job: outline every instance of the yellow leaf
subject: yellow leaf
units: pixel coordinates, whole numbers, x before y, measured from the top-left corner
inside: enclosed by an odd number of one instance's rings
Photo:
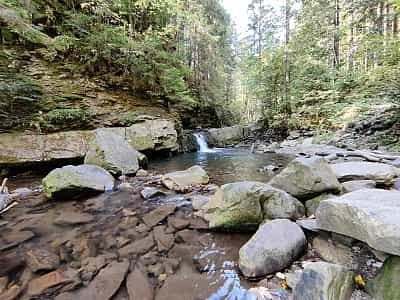
[[[361,275],[356,275],[354,279],[357,285],[361,287],[365,287],[366,284],[364,280]]]

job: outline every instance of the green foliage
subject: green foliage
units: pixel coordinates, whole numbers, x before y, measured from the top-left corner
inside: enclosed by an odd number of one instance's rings
[[[50,111],[44,115],[44,119],[48,124],[57,125],[68,123],[80,122],[84,123],[88,121],[92,115],[89,111],[81,109],[55,109]]]

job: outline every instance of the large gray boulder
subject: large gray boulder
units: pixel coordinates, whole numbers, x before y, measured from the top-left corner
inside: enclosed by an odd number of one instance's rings
[[[209,183],[209,178],[206,172],[202,167],[198,166],[193,166],[186,170],[182,171],[178,171],[165,174],[161,177],[161,181],[164,186],[171,190],[178,191],[184,191],[194,185],[200,185]]]
[[[342,184],[345,192],[352,192],[357,190],[366,189],[372,189],[376,188],[376,182],[372,180],[356,180],[352,181],[349,181],[345,182]]]
[[[236,229],[241,230],[249,228],[255,228],[266,219],[274,219],[285,218],[295,220],[304,216],[305,210],[301,202],[296,199],[285,192],[277,189],[265,183],[248,181],[223,185],[210,200],[210,201],[200,209],[204,212],[203,216],[209,223],[210,228],[217,228]]]
[[[235,126],[209,129],[207,132],[208,134],[209,142],[213,145],[219,147],[224,147],[240,141],[249,135],[249,128],[239,125]]]
[[[307,242],[304,234],[301,228],[295,223],[288,220],[274,220],[260,226],[254,236],[239,250],[239,268],[246,277],[257,277],[283,270],[293,262],[304,250]]]
[[[317,211],[316,210],[317,225],[320,229],[338,233],[351,237],[364,242],[373,248],[380,251],[396,255],[400,255],[400,192],[396,191],[389,191],[378,189],[365,189],[346,194],[337,198],[325,200],[321,202]]]
[[[101,193],[105,191],[112,190],[114,186],[114,179],[110,173],[100,167],[92,165],[81,165],[79,166],[67,166],[53,170],[42,180],[45,195],[49,198],[66,199],[75,199],[90,194]]]
[[[333,164],[331,164],[331,167],[338,179],[343,182],[345,181],[360,180],[372,180],[381,185],[392,185],[396,177],[400,176],[400,170],[393,166],[387,164],[370,162],[359,162],[348,162]]]
[[[299,281],[294,289],[293,298],[295,300],[350,300],[353,289],[353,273],[339,265],[322,262],[316,262],[307,264],[301,276]]]
[[[298,158],[294,160],[279,174],[273,178],[270,182],[271,185],[279,189],[281,189],[298,198],[309,198],[325,192],[340,192],[341,186],[329,165],[323,158],[315,157],[309,158]]]
[[[139,170],[138,153],[124,138],[106,129],[96,129],[94,139],[90,142],[88,151],[85,158],[85,164],[97,165],[107,170],[112,174],[117,176],[122,174],[127,175],[133,175]]]
[[[400,257],[396,256],[392,256],[385,260],[384,264],[375,278],[368,282],[366,288],[367,292],[376,300],[396,300],[400,299],[400,291],[399,287],[400,277]]]

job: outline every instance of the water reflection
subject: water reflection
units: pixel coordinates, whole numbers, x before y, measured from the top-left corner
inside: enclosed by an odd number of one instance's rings
[[[274,154],[253,154],[247,149],[217,149],[213,152],[201,152],[187,153],[166,159],[152,161],[150,164],[150,169],[163,173],[186,169],[194,165],[199,165],[205,168],[211,178],[211,182],[219,185],[231,182],[250,180],[265,182],[270,180],[275,175],[272,173],[262,173],[258,170],[268,165],[285,166],[290,161],[290,157]]]

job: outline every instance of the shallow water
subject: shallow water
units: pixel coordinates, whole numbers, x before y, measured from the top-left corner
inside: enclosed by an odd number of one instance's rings
[[[151,161],[149,166],[150,170],[160,173],[164,173],[186,169],[194,165],[200,165],[206,170],[210,177],[212,183],[220,185],[233,182],[250,180],[255,181],[268,182],[277,172],[260,172],[259,169],[271,165],[281,168],[287,165],[291,158],[286,156],[269,153],[265,154],[257,154],[251,153],[249,149],[236,148],[224,149],[216,148],[214,152],[199,152],[187,153],[168,158]]]

